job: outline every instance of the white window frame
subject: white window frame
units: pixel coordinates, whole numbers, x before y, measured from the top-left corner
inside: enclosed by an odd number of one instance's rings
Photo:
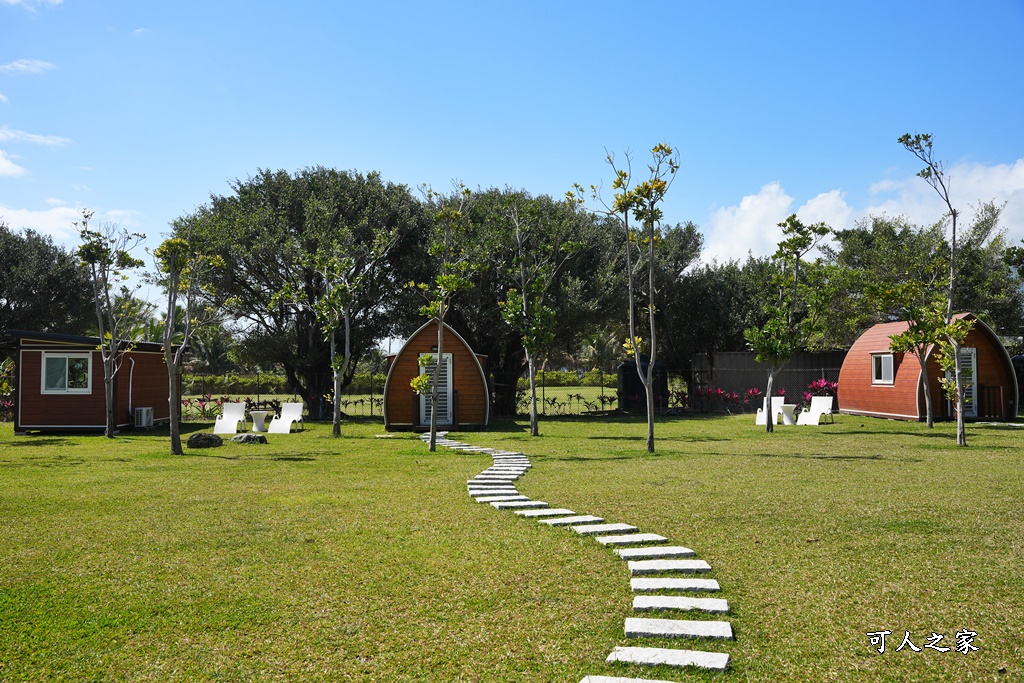
[[[51,395],[66,395],[70,394],[81,395],[88,395],[92,393],[92,353],[86,352],[75,353],[71,352],[43,352],[41,366],[41,393]],[[67,366],[70,359],[83,359],[87,360],[86,383],[85,387],[72,388],[68,387]],[[47,362],[51,359],[63,359],[65,363],[65,387],[60,389],[48,388],[46,384],[47,368]]]
[[[872,385],[878,385],[889,386],[894,385],[895,366],[893,353],[871,353],[872,377]],[[882,365],[877,364],[880,359]],[[886,369],[888,369],[888,376],[886,376]]]

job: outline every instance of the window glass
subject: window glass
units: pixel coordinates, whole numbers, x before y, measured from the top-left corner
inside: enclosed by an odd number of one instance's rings
[[[890,354],[877,354],[872,356],[873,364],[873,375],[872,382],[878,384],[893,384],[893,356]]]
[[[89,358],[67,358],[67,385],[68,389],[89,389]]]
[[[46,391],[63,391],[67,389],[67,365],[68,359],[65,357],[45,357],[45,363],[44,370],[45,380],[44,387]]]

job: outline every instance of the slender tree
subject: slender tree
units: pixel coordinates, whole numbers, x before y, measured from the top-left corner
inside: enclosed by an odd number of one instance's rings
[[[671,146],[662,143],[652,147],[647,179],[633,186],[632,169],[632,155],[628,152],[624,154],[625,166],[618,165],[613,154],[607,154],[606,159],[613,172],[613,200],[610,206],[603,202],[596,188],[592,186],[593,195],[603,208],[601,212],[616,219],[624,237],[625,244],[629,335],[626,341],[627,352],[635,357],[638,376],[645,389],[647,416],[646,451],[652,454],[655,450],[654,431],[655,399],[654,370],[657,358],[656,293],[657,260],[655,250],[660,237],[660,225],[664,214],[660,206],[679,169],[679,154]],[[638,298],[642,292],[640,280],[646,274],[647,311],[648,353],[646,365],[642,362],[639,345],[641,341],[637,316]],[[639,229],[634,229],[629,222],[632,217],[640,225]],[[575,188],[577,197],[582,197],[582,189],[578,184]]]
[[[932,137],[930,134],[912,134],[901,135],[898,142],[926,166],[917,173],[936,192],[946,207],[951,227],[948,290],[945,313],[946,339],[948,346],[948,355],[952,355],[952,362],[955,384],[955,397],[957,428],[957,445],[967,446],[965,425],[964,376],[960,349],[969,329],[965,331],[961,325],[954,324],[954,305],[957,283],[957,229],[960,212],[952,203],[950,191],[950,183],[944,169],[944,163],[934,157]]]
[[[747,328],[744,335],[757,361],[768,366],[765,413],[766,432],[774,432],[774,415],[770,410],[774,378],[789,362],[793,354],[804,346],[813,333],[820,307],[820,299],[808,306],[808,291],[801,289],[802,266],[806,267],[803,257],[816,247],[831,230],[823,223],[806,225],[793,214],[777,225],[782,228],[783,236],[773,257],[780,265],[780,270],[774,279],[774,285],[778,287],[778,300],[767,309],[768,319],[763,327]]]
[[[88,268],[95,308],[101,358],[104,372],[105,400],[105,437],[112,438],[117,434],[117,418],[114,401],[116,378],[121,366],[124,354],[131,349],[134,341],[130,336],[131,331],[137,328],[149,311],[136,306],[134,294],[141,285],[127,286],[128,272],[145,265],[142,261],[132,256],[131,252],[146,236],[136,233],[131,233],[115,224],[105,223],[94,230],[89,223],[94,213],[83,209],[82,220],[74,224],[78,229],[82,244],[78,248],[79,257]]]
[[[436,452],[437,419],[439,404],[439,376],[444,370],[444,332],[445,318],[457,293],[471,287],[472,283],[468,276],[475,264],[468,237],[469,225],[466,217],[472,198],[472,192],[462,184],[456,184],[454,191],[448,194],[436,192],[427,186],[423,186],[423,194],[434,218],[434,231],[428,250],[429,255],[436,261],[436,273],[431,283],[410,281],[407,286],[419,292],[426,302],[420,309],[421,314],[437,322],[437,356],[431,359],[424,359],[428,368],[433,363],[428,373],[413,379],[412,387],[422,393],[426,388],[423,383],[425,379],[429,379],[430,401],[430,426],[429,451]]]
[[[505,301],[500,303],[503,320],[520,333],[526,355],[530,390],[530,436],[539,436],[536,381],[538,355],[554,341],[557,322],[555,309],[548,304],[549,297],[556,284],[563,268],[583,244],[572,239],[576,231],[572,225],[566,225],[559,216],[544,215],[520,193],[510,195],[506,212],[507,228],[503,237],[514,244],[514,258],[506,267],[516,286],[509,289]],[[569,202],[571,221],[577,217],[575,203]]]
[[[166,239],[153,253],[157,281],[165,288],[167,306],[162,333],[163,353],[168,374],[169,390],[168,400],[169,410],[170,448],[173,455],[183,454],[180,431],[180,379],[183,357],[189,344],[197,331],[217,320],[217,309],[208,302],[215,294],[210,285],[212,272],[224,266],[223,259],[216,255],[209,256],[197,251],[186,237],[191,234],[190,226],[181,223],[180,218],[174,233],[183,236]]]

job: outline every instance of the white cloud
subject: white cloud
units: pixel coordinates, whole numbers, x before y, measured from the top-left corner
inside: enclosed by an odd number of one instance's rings
[[[39,135],[9,128],[6,124],[0,128],[0,142],[8,141],[25,142],[49,146],[62,146],[71,142],[70,139],[54,135]]]
[[[42,60],[32,59],[20,59],[6,64],[0,65],[0,73],[27,74],[35,74],[42,73],[48,70],[56,68],[53,64]]]
[[[63,200],[56,198],[48,198],[45,203],[51,206],[64,206],[69,203]]]
[[[50,235],[59,241],[77,235],[72,223],[81,220],[81,213],[79,209],[67,206],[56,207],[39,211],[11,208],[0,204],[0,217],[10,227],[14,229],[29,228],[41,233]]]
[[[13,162],[6,154],[3,150],[0,150],[0,176],[14,177],[24,175],[27,171],[27,170]]]
[[[0,103],[4,104],[9,103],[9,98],[3,94],[1,92],[0,95]]]
[[[12,6],[21,6],[30,11],[35,11],[36,8],[42,6],[54,6],[62,4],[63,0],[0,0],[4,4]]]
[[[1024,238],[1024,159],[1019,159],[1012,164],[985,165],[974,163],[959,164],[946,169],[952,201],[966,220],[970,220],[973,213],[972,208],[982,202],[994,201],[998,204],[1005,204],[1001,224],[1007,231],[1009,239],[1014,242]],[[865,208],[862,215],[905,215],[914,223],[928,225],[942,218],[946,211],[944,203],[931,187],[917,175],[901,179],[880,181],[871,186],[871,191],[880,201]]]
[[[789,215],[793,199],[784,192],[779,182],[772,182],[762,187],[757,194],[744,196],[738,206],[722,208],[715,211],[710,220],[710,229],[707,233],[702,259],[705,263],[717,258],[719,262],[735,259],[744,260],[750,251],[756,256],[773,253],[782,234],[777,225]]]
[[[62,241],[69,245],[77,244],[78,232],[73,224],[82,220],[82,208],[79,204],[73,206],[66,202],[51,199],[46,202],[52,206],[44,210],[17,209],[0,204],[0,217],[11,229],[32,229],[40,233],[52,236],[55,240]],[[90,222],[97,224],[109,222],[128,227],[138,225],[137,217],[140,213],[133,210],[114,209],[110,210],[96,210]]]

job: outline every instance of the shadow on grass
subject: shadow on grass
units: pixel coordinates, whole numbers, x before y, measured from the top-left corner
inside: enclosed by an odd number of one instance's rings
[[[309,462],[316,461],[316,458],[312,456],[288,455],[280,455],[278,456],[272,456],[271,459],[275,461]]]
[[[908,462],[915,463],[924,462],[921,458],[900,457],[884,456],[880,454],[866,455],[836,455],[810,454],[804,455],[785,453],[750,453],[752,457],[769,458],[808,459],[834,461],[885,461]]]
[[[72,442],[68,439],[56,437],[30,437],[25,440],[17,440],[10,442],[11,447],[15,448],[36,447],[42,447],[68,445]]]

